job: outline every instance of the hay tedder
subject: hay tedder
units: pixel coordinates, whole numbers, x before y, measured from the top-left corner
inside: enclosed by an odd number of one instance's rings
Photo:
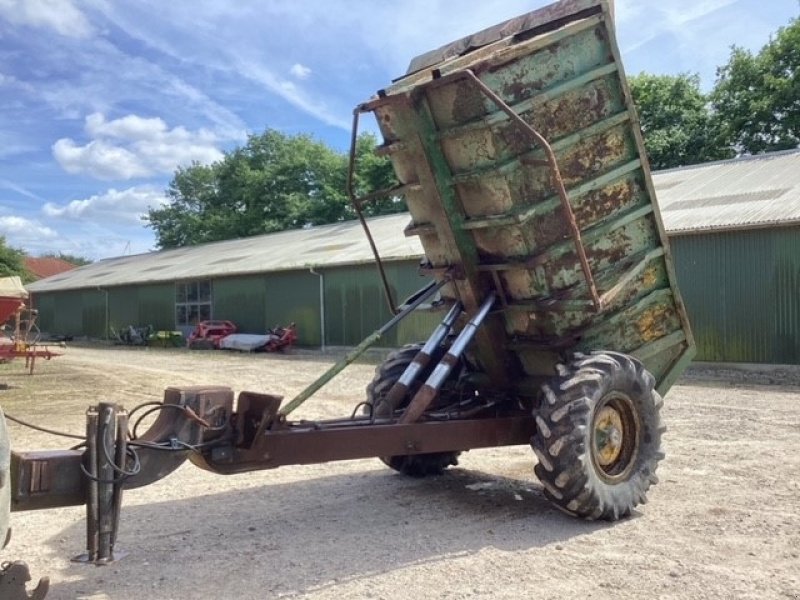
[[[360,115],[373,112],[385,140],[379,150],[391,158],[401,186],[352,200],[357,211],[378,194],[404,195],[412,218],[404,234],[420,237],[425,255],[421,269],[432,281],[395,310],[395,316],[290,402],[274,395],[207,386],[166,389],[164,399],[138,414],[156,411],[157,419],[143,435],[130,435],[126,410],[109,403],[89,409],[84,447],[62,451],[12,453],[11,502],[13,511],[87,504],[87,561],[111,561],[123,490],[146,485],[166,476],[187,459],[213,473],[231,474],[295,464],[378,457],[394,470],[413,476],[438,475],[468,449],[531,444],[531,464],[548,500],[569,514],[588,519],[619,520],[644,501],[662,455],[662,398],[693,356],[693,340],[676,285],[670,253],[656,202],[636,115],[619,58],[611,12],[605,0],[563,0],[413,59],[407,74],[354,110],[353,141],[357,134]],[[441,308],[443,319],[426,342],[397,349],[378,368],[362,399],[354,390],[354,415],[334,420],[291,420],[291,413],[391,327],[422,305]]]

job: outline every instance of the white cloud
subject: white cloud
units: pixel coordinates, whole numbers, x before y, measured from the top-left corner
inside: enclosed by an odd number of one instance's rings
[[[50,29],[66,37],[79,38],[88,38],[92,32],[92,28],[87,18],[74,4],[71,0],[0,0],[0,16],[13,24],[41,28]]]
[[[307,79],[311,75],[312,71],[311,68],[308,67],[299,63],[295,63],[289,70],[290,74],[298,79],[303,80]]]
[[[106,180],[115,180],[149,176],[153,172],[136,155],[124,148],[117,147],[101,141],[93,141],[83,146],[78,145],[72,140],[65,137],[56,141],[52,148],[54,157],[64,170],[72,174],[87,173],[96,178]]]
[[[151,186],[136,186],[122,190],[110,189],[102,194],[94,195],[84,199],[75,200],[63,205],[48,202],[42,208],[43,214],[49,218],[79,220],[104,221],[119,224],[127,223],[141,225],[141,218],[149,208],[156,208],[166,203],[166,198],[161,190]]]
[[[9,215],[5,216],[0,216],[0,235],[8,238],[9,243],[14,246],[25,243],[27,241],[45,238],[46,239],[53,239],[57,237],[57,233],[52,229],[46,226],[42,225],[39,221],[18,216]]]
[[[70,138],[59,139],[52,146],[53,155],[64,170],[72,174],[85,173],[102,180],[123,180],[172,173],[177,166],[191,164],[194,160],[205,165],[219,160],[224,156],[217,146],[219,139],[215,133],[205,129],[190,131],[180,126],[170,129],[161,118],[147,118],[132,114],[109,122],[101,113],[94,113],[86,117],[85,130],[88,136],[93,139],[84,145],[80,145]]]

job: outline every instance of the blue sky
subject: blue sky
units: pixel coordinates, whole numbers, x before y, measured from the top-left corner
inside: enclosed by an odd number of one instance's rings
[[[52,251],[98,258],[152,250],[155,237],[139,220],[149,206],[159,206],[176,165],[212,161],[253,133],[272,127],[288,133],[307,132],[343,151],[348,145],[351,108],[404,72],[412,56],[545,4],[548,0],[391,0],[256,0],[239,2],[174,0],[0,0],[0,233],[11,244],[35,255]],[[726,61],[732,43],[757,51],[773,32],[800,13],[799,0],[616,0],[618,37],[627,73],[699,73],[705,89],[713,84],[716,67]]]

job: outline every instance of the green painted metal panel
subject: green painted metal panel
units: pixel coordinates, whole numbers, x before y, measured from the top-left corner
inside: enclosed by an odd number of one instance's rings
[[[173,283],[149,285],[138,288],[138,325],[151,325],[158,330],[172,330],[175,326],[175,287]]]
[[[131,325],[138,327],[145,324],[139,322],[139,305],[138,294],[139,288],[136,286],[124,286],[126,287],[108,288],[109,299],[109,326],[113,331],[120,332]]]
[[[325,270],[326,322],[326,341],[328,345],[341,346],[354,346],[392,318],[385,297],[378,272],[373,265],[359,265]],[[443,315],[437,313],[418,311],[408,317],[379,341],[377,346],[394,347],[426,339]],[[401,302],[427,284],[428,280],[418,275],[418,261],[402,261],[385,264],[386,274],[396,302]]]
[[[357,344],[392,317],[386,305],[379,275],[373,267],[365,265],[325,270],[326,320],[326,341],[328,345],[339,346],[351,346]],[[391,346],[396,345],[396,332],[390,332],[384,339],[385,344]],[[390,278],[390,285],[395,293],[396,287]]]
[[[672,246],[679,281],[693,327],[698,351],[697,360],[717,362],[744,362],[782,364],[800,364],[800,228],[782,228],[710,233],[672,237]]]
[[[55,312],[53,323],[53,329],[49,332],[57,335],[78,336],[86,335],[83,330],[83,294],[81,290],[73,291],[61,292],[54,294]]]
[[[82,318],[82,334],[92,338],[98,338],[103,339],[107,337],[107,316],[106,295],[104,291],[95,289],[84,289],[81,294]]]
[[[53,332],[55,327],[56,293],[38,293],[33,295],[33,305],[39,312],[38,319],[39,327],[42,332]]]
[[[480,364],[496,385],[507,385],[522,377],[551,375],[568,351],[616,350],[638,355],[656,378],[658,391],[665,393],[694,351],[690,326],[676,283],[670,250],[655,198],[637,118],[622,66],[607,2],[597,0],[563,2],[533,14],[546,22],[515,32],[496,31],[496,42],[483,48],[457,44],[442,61],[401,79],[365,106],[374,112],[414,221],[410,232],[419,235],[433,275],[457,265],[462,275],[442,289],[442,295],[453,302],[460,300],[471,314],[491,291],[498,294],[502,310],[490,316],[479,331],[474,349]],[[356,327],[356,315],[344,310],[342,314]],[[545,21],[558,12],[557,25]],[[348,304],[347,293],[340,293],[341,303]]]
[[[319,346],[321,342],[320,309],[320,286],[319,277],[307,271],[289,271],[265,274],[265,300],[263,310],[267,327],[283,326],[293,322],[297,325],[298,344],[305,346]]]
[[[264,276],[250,276],[248,277],[233,277],[214,280],[212,286],[213,315],[215,319],[229,320],[235,323],[240,332],[253,333],[263,333],[268,327],[266,311],[266,281]]]

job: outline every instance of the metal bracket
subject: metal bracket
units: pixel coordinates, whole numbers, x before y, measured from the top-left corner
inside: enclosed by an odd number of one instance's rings
[[[28,567],[24,562],[18,561],[3,563],[0,567],[0,597],[4,600],[43,600],[49,590],[49,578],[45,577],[40,580],[36,588],[29,595],[26,589],[26,584],[32,579]]]

